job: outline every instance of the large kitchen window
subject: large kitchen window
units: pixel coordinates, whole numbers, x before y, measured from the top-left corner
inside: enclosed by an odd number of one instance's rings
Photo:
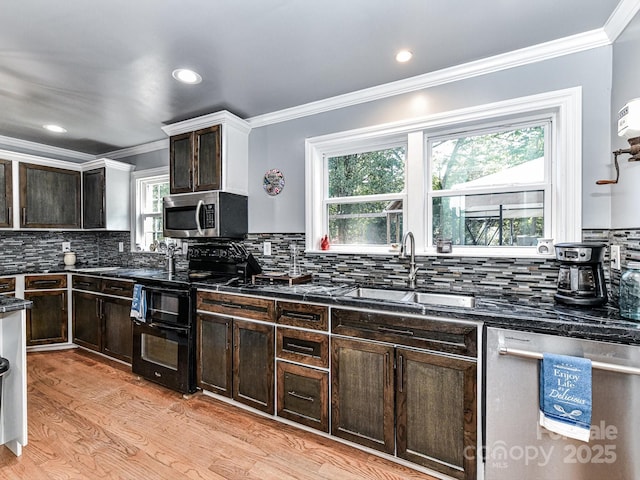
[[[535,256],[537,238],[551,238],[556,242],[581,240],[581,89],[575,88],[442,113],[416,120],[311,138],[306,141],[306,251],[320,251],[320,240],[328,234],[331,251],[350,253],[389,253],[408,231],[413,231],[418,254],[434,254],[439,240],[452,240],[454,255],[489,256]]]
[[[134,249],[138,251],[154,251],[159,243],[164,240],[163,231],[163,221],[162,217],[163,197],[169,194],[169,173],[161,173],[167,169],[154,169],[147,171],[136,172],[133,182],[135,193],[135,234],[131,237],[135,238]]]

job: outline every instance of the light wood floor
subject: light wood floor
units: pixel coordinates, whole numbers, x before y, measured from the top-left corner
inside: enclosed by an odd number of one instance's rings
[[[434,480],[428,476],[345,445],[259,416],[199,393],[186,400],[179,394],[140,379],[121,365],[80,350],[28,353],[28,394],[29,442],[18,459],[5,447],[0,447],[0,479],[170,479],[317,480],[321,479],[352,480],[366,479],[397,480],[407,479]]]

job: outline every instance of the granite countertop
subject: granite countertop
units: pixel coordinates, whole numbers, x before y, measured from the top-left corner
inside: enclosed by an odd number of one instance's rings
[[[17,298],[10,296],[0,295],[0,313],[5,313],[24,309],[32,307],[32,301]]]
[[[424,315],[433,318],[475,322],[488,326],[619,343],[640,345],[640,323],[620,317],[618,309],[612,306],[594,307],[574,307],[557,304],[551,299],[527,296],[476,296],[474,308],[423,305],[418,303],[346,297],[345,294],[359,286],[355,284],[343,284],[315,281],[311,283],[290,286],[286,285],[223,285],[204,280],[190,282],[195,288],[231,293],[237,293],[327,304],[336,307],[341,306],[386,311],[391,313]],[[151,280],[190,283],[184,271],[171,276],[163,269],[120,267],[66,270],[72,273],[104,276],[144,281]]]

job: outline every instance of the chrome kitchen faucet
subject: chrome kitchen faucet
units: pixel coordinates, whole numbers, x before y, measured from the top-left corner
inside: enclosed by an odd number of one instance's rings
[[[404,235],[401,247],[399,258],[406,258],[406,242],[408,237],[410,241],[410,254],[409,273],[407,281],[408,286],[411,290],[416,288],[416,276],[418,269],[416,265],[415,258],[415,241],[414,236],[412,232],[408,232]]]

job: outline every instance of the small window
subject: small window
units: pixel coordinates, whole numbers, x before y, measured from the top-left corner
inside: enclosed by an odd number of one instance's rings
[[[325,200],[325,231],[328,232],[331,244],[335,246],[360,245],[387,245],[400,242],[403,225],[403,211],[405,184],[405,146],[395,146],[390,148],[326,157],[326,174],[327,192]]]
[[[430,204],[427,211],[431,213],[432,245],[440,239],[451,240],[455,246],[490,246],[529,247],[536,244],[537,238],[551,236],[551,221],[547,214],[551,185],[546,179],[551,178],[546,169],[549,164],[547,143],[548,121],[539,124],[518,126],[477,133],[467,133],[441,138],[432,138],[429,143],[431,181]]]
[[[153,251],[160,241],[164,241],[163,230],[163,197],[169,194],[169,177],[167,173],[163,175],[152,175],[143,177],[139,177],[135,180],[136,196],[136,214],[135,249],[139,251]]]

